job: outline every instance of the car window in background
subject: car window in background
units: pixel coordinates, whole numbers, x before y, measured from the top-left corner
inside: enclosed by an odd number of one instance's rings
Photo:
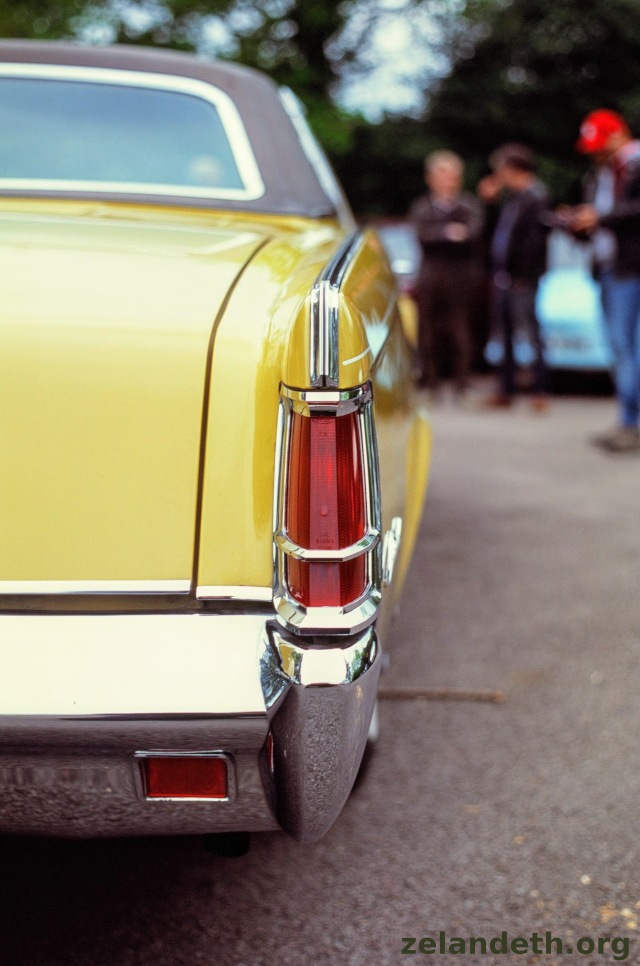
[[[93,82],[74,78],[11,76],[0,76],[0,187],[90,188],[124,191],[151,190],[204,194],[213,197],[257,197],[262,191],[261,180],[233,104],[225,94],[207,85],[199,85],[207,91],[206,98],[183,91],[144,86],[144,76],[134,84]]]
[[[554,231],[549,235],[547,254],[547,270],[541,279],[537,299],[537,308],[539,319],[548,344],[555,344],[559,338],[555,328],[562,326],[565,330],[571,325],[575,341],[578,331],[599,329],[602,325],[602,311],[599,287],[592,275],[592,248],[590,244],[578,242],[562,231]]]
[[[553,231],[549,234],[547,248],[547,271],[558,269],[574,269],[591,274],[593,253],[591,244],[586,242],[579,242],[563,231]]]
[[[565,232],[554,231],[549,234],[547,252],[547,270],[540,280],[536,301],[536,309],[544,346],[545,363],[550,370],[570,370],[586,372],[608,372],[612,364],[612,354],[602,310],[600,288],[592,273],[592,249],[590,244],[578,242]],[[525,367],[531,365],[534,359],[534,350],[526,333],[516,331],[514,337],[514,352],[517,363]],[[493,324],[485,350],[485,358],[491,365],[499,365],[504,357],[504,347],[501,333]]]
[[[420,265],[421,255],[420,248],[412,225],[405,222],[376,225],[376,229],[389,258],[392,269],[398,280],[400,287],[404,290],[410,288],[415,279]]]

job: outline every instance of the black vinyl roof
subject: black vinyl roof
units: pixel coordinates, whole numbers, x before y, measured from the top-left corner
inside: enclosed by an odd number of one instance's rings
[[[313,217],[344,215],[339,200],[331,198],[302,147],[298,133],[278,94],[278,88],[271,79],[251,68],[220,61],[208,61],[196,56],[167,50],[121,45],[98,47],[66,42],[50,42],[15,40],[0,40],[0,62],[92,67],[173,75],[195,79],[212,85],[226,93],[233,101],[242,119],[265,185],[265,193],[256,200],[218,200],[161,196],[158,200],[164,203]],[[148,200],[149,196],[121,196],[109,194],[110,198],[117,200]]]

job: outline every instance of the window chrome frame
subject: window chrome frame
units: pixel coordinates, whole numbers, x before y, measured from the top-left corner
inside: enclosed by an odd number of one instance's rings
[[[248,201],[256,200],[265,194],[265,185],[240,114],[233,101],[224,91],[204,81],[178,75],[111,68],[0,62],[0,78],[4,77],[100,84],[110,86],[135,87],[189,95],[208,102],[217,110],[244,188],[213,188],[146,182],[124,182],[18,178],[0,178],[0,191],[52,192],[62,195],[68,194],[99,195],[110,194],[159,196],[175,198]]]
[[[347,200],[331,166],[315,135],[307,122],[305,107],[295,93],[288,86],[281,86],[278,91],[279,98],[295,129],[301,146],[319,181],[324,191],[333,204],[343,226],[350,231],[355,230],[355,221]]]
[[[300,635],[353,634],[363,630],[375,620],[380,605],[382,581],[381,504],[379,488],[378,457],[374,424],[371,384],[367,383],[354,389],[330,391],[298,390],[282,385],[277,439],[274,526],[274,581],[273,600],[278,620],[286,629]],[[291,417],[294,412],[312,418],[323,415],[338,416],[356,412],[365,495],[365,533],[361,539],[349,547],[334,551],[310,550],[300,547],[288,537],[286,515],[288,503],[287,474],[290,456]],[[288,558],[311,562],[344,562],[364,555],[365,562],[366,586],[360,597],[344,606],[306,607],[292,597],[287,583],[286,564]]]

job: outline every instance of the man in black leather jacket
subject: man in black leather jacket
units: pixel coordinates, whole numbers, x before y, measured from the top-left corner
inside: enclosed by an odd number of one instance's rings
[[[632,139],[627,123],[620,114],[600,108],[588,115],[582,123],[577,149],[592,156],[597,164],[610,166],[612,174],[612,196],[609,205],[584,204],[574,212],[571,224],[574,232],[591,234],[602,228],[611,230],[615,239],[615,252],[612,269],[606,283],[605,313],[614,352],[616,392],[619,406],[619,423],[613,429],[594,437],[594,442],[610,453],[640,453],[640,142]]]
[[[518,336],[523,336],[534,349],[533,380],[531,403],[536,411],[542,412],[548,405],[545,393],[546,373],[541,335],[535,307],[538,282],[546,267],[546,248],[549,204],[546,188],[536,177],[536,165],[533,153],[523,144],[506,144],[493,153],[489,161],[494,172],[479,185],[480,195],[488,202],[494,202],[500,192],[506,191],[507,199],[502,206],[491,243],[492,294],[493,326],[504,347],[499,391],[487,400],[489,407],[511,406],[515,391],[516,365],[514,355],[514,342]]]

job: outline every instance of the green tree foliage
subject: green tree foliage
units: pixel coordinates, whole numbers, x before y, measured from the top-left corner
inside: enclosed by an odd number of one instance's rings
[[[404,215],[413,199],[425,189],[423,178],[423,159],[429,151],[439,146],[437,141],[429,139],[424,123],[415,119],[400,117],[387,117],[375,125],[363,121],[354,125],[353,132],[353,149],[348,153],[333,158],[335,168],[355,213],[365,219]]]
[[[633,127],[640,131],[640,1],[632,0],[536,0],[468,0],[451,36],[452,71],[432,94],[426,122],[431,136],[467,157],[472,178],[482,175],[488,153],[504,141],[521,141],[533,147],[539,154],[541,173],[559,199],[574,198],[586,163],[576,155],[574,147],[582,117],[596,107],[611,107],[624,113]]]
[[[19,0],[15,3],[10,0],[0,0],[0,36],[4,38],[21,38],[48,39],[69,36],[73,31],[73,23],[81,16],[86,5],[82,0],[63,0],[53,3],[48,0]]]
[[[103,29],[97,36],[101,42],[139,43],[193,49],[194,27],[204,15],[227,14],[234,0],[108,0],[0,0],[0,36],[6,38],[47,39],[76,39],[86,28]]]
[[[316,0],[236,0],[232,21],[239,25],[244,14],[246,27],[236,27],[231,57],[235,60],[265,70],[278,84],[290,87],[301,99],[307,108],[311,124],[326,148],[335,156],[349,151],[353,143],[352,133],[354,120],[338,109],[331,97],[332,91],[339,79],[341,63],[350,55],[335,42],[344,27],[354,0],[343,2]]]

